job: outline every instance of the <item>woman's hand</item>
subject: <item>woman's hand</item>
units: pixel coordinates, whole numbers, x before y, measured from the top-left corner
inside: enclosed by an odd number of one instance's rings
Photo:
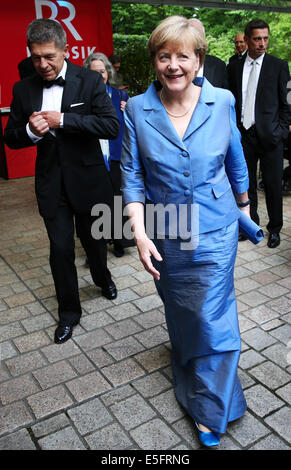
[[[250,218],[250,205],[247,206],[242,208],[239,209],[244,213]]]
[[[120,108],[123,113],[124,110],[127,102],[125,101],[121,101],[120,104]]]
[[[235,198],[237,203],[240,210],[244,213],[250,218],[250,203],[247,190],[243,193],[239,194],[235,194]],[[248,204],[243,207],[240,206],[243,204]]]
[[[136,243],[138,250],[140,259],[144,267],[156,280],[160,280],[160,273],[154,267],[151,260],[151,255],[158,261],[162,261],[162,258],[155,246],[153,242],[145,235],[144,237],[136,239]]]
[[[144,267],[156,280],[160,280],[160,274],[154,267],[151,260],[151,255],[158,261],[162,261],[162,258],[152,241],[148,237],[145,230],[144,219],[144,207],[142,203],[138,202],[133,202],[126,205],[126,213],[129,217],[133,233],[134,233],[134,239],[137,246],[140,259]]]

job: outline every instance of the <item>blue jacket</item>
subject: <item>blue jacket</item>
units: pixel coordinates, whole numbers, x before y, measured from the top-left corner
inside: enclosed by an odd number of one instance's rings
[[[116,111],[116,113],[120,123],[120,129],[119,134],[117,138],[113,140],[109,140],[110,160],[120,161],[121,155],[122,145],[122,141],[124,129],[124,118],[123,113],[120,108],[121,101],[128,101],[128,95],[126,91],[117,89],[110,86],[106,84],[107,91],[111,96],[112,103]]]
[[[204,233],[224,227],[238,219],[240,212],[237,207],[233,192],[242,193],[249,189],[248,172],[241,144],[241,137],[236,125],[236,120],[233,95],[227,90],[213,87],[204,77],[200,98],[183,139],[178,136],[156,92],[157,82],[152,84],[144,94],[129,99],[125,111],[125,128],[121,161],[122,179],[122,191],[125,204],[137,201],[143,203],[147,200],[164,205],[171,204],[186,204],[189,208],[193,203],[196,208],[196,233]]]

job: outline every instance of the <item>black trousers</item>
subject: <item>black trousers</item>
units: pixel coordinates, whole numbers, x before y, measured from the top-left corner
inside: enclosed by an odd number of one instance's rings
[[[254,125],[247,131],[242,127],[240,127],[243,148],[248,168],[249,178],[249,198],[251,202],[250,209],[251,218],[258,224],[260,223],[258,212],[257,181],[257,174],[258,160],[260,160],[260,166],[264,188],[266,204],[269,220],[267,227],[268,233],[279,233],[283,225],[282,185],[283,167],[283,142],[279,142],[276,146],[272,146],[268,150],[263,149]]]
[[[91,228],[94,218],[89,214],[75,214],[69,202],[63,187],[57,212],[54,218],[44,218],[44,221],[50,242],[50,264],[55,286],[58,303],[58,309],[60,324],[65,325],[70,325],[78,323],[82,313],[79,295],[77,272],[75,264],[75,245],[74,236],[76,223],[78,236],[85,251],[88,259],[91,275],[94,282],[97,286],[101,287],[111,281],[111,274],[107,267],[107,253],[106,240],[103,239],[99,240],[94,239],[91,234]]]

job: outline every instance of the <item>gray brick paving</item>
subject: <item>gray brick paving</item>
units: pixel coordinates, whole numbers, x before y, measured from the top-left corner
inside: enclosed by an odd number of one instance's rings
[[[98,398],[68,410],[68,414],[73,422],[74,422],[75,426],[81,435],[84,435],[101,428],[113,421],[113,417]]]
[[[180,439],[178,435],[171,430],[171,428],[160,419],[157,418],[146,423],[138,427],[134,430],[130,432],[130,434],[141,449],[148,450],[162,450],[171,448],[178,443],[179,443]]]
[[[108,425],[86,437],[85,438],[91,450],[121,450],[130,448],[135,444],[128,436],[123,429],[118,423],[113,423],[115,424]]]
[[[156,416],[156,413],[152,407],[148,405],[146,401],[139,395],[136,394],[122,401],[111,406],[110,409],[114,415],[126,430],[129,430],[147,421]]]
[[[31,438],[28,431],[24,428],[16,432],[5,436],[1,438],[0,439],[0,450],[33,450],[37,449]]]
[[[73,428],[70,427],[60,430],[53,434],[51,434],[43,438],[39,439],[38,443],[39,443],[41,449],[46,450],[85,450],[86,448]]]
[[[163,307],[150,275],[144,271],[134,247],[127,249],[124,257],[116,259],[108,248],[108,263],[119,290],[117,299],[110,301],[102,297],[99,289],[94,286],[88,270],[84,265],[84,252],[76,239],[76,260],[83,311],[80,325],[74,329],[73,338],[63,345],[55,345],[53,339],[57,316],[57,305],[48,259],[48,242],[43,223],[38,213],[34,196],[34,177],[7,181],[0,180],[0,437],[0,450],[57,450],[62,449],[123,450],[128,449],[165,450],[179,449],[185,451],[201,449],[192,421],[177,402],[173,393],[170,360],[171,347],[166,326]],[[265,239],[257,247],[246,241],[239,244],[235,270],[235,278],[242,343],[242,352],[239,364],[239,374],[248,404],[247,414],[238,421],[230,423],[218,449],[223,450],[290,450],[291,440],[290,382],[291,362],[291,195],[284,196],[284,225],[281,245],[273,251],[267,248]],[[266,225],[265,204],[261,192],[259,196],[262,227]]]
[[[266,418],[266,423],[272,428],[288,442],[291,444],[291,428],[290,423],[291,417],[291,413],[290,406],[288,409],[286,406]]]

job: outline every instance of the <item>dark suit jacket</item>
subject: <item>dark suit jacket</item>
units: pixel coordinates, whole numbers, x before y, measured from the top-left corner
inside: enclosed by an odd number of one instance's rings
[[[238,54],[237,53],[230,57],[229,59],[229,63],[230,63],[235,60],[239,60],[239,59],[241,60],[245,55],[247,51],[246,49],[242,54],[242,56],[238,56],[240,55]]]
[[[213,86],[228,89],[228,81],[226,65],[222,60],[214,56],[206,55],[204,63],[204,70],[203,74]]]
[[[36,73],[31,57],[28,57],[24,59],[18,64],[18,69],[19,75],[21,80]]]
[[[287,138],[290,119],[286,95],[287,95],[287,83],[289,79],[289,72],[287,62],[265,53],[261,69],[257,88],[255,106],[255,120],[257,133],[263,148],[268,148],[277,144],[283,139]],[[230,90],[232,91],[236,100],[236,107],[237,121],[240,126],[241,120],[242,94],[242,80],[243,68],[246,56],[241,60],[232,62],[227,66]]]
[[[69,200],[76,213],[90,213],[93,205],[99,202],[111,203],[113,193],[109,176],[107,172],[98,139],[113,139],[117,137],[119,129],[119,123],[115,111],[100,74],[68,62],[66,77],[66,83],[64,88],[61,109],[64,114],[63,128],[56,130],[56,138],[48,132],[37,144],[37,154],[35,172],[36,195],[41,215],[45,217],[54,217],[59,200],[62,180]],[[16,149],[34,145],[26,133],[26,125],[32,113],[41,109],[43,92],[41,77],[37,74],[18,82],[14,85],[10,116],[5,131],[4,137],[8,147]]]

